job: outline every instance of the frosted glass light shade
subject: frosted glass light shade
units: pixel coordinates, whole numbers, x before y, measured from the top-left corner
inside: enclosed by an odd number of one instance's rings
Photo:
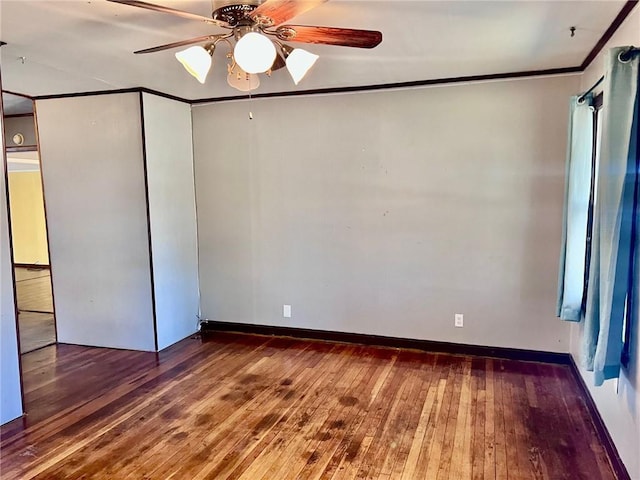
[[[236,44],[233,55],[238,65],[246,72],[252,74],[263,73],[270,69],[273,64],[276,57],[276,49],[272,41],[265,36],[255,32],[249,32],[242,37]]]
[[[295,84],[297,85],[316,62],[319,56],[302,49],[295,49],[286,57],[286,66]]]
[[[204,84],[208,73],[212,64],[212,58],[209,52],[201,46],[193,46],[178,52],[175,55],[177,59],[191,75],[195,77],[200,83]]]
[[[228,72],[227,81],[230,86],[237,89],[237,90],[245,92],[253,90],[259,87],[260,81],[258,75],[254,74],[250,74],[242,70],[236,65],[233,71]]]

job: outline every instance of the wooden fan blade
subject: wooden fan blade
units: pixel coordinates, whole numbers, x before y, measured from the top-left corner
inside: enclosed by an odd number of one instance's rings
[[[281,40],[286,41],[332,45],[362,48],[373,48],[382,42],[382,33],[378,31],[352,29],[329,27],[289,25],[284,25],[277,28],[275,32],[276,36]]]
[[[327,1],[328,0],[267,0],[250,13],[250,17],[261,25],[266,27],[278,25]]]
[[[136,0],[106,0],[111,2],[142,8],[155,11],[172,14],[178,16],[189,19],[201,21],[210,24],[214,24],[222,26],[227,26],[227,24],[218,20],[187,12],[167,7]]]
[[[134,54],[141,54],[152,53],[165,50],[174,48],[203,42],[208,41],[213,41],[220,36],[214,35],[208,35],[195,38],[180,41],[158,46],[136,51],[135,50]]]

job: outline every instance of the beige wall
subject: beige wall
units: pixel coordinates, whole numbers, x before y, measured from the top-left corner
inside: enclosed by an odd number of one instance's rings
[[[197,331],[199,304],[197,240],[191,128],[191,110],[189,105],[154,95],[143,93],[144,137],[146,152],[147,176],[152,254],[154,298],[155,303],[157,343],[159,351]]]
[[[14,259],[15,263],[46,265],[49,263],[41,178],[39,170],[31,172],[9,172],[9,185]]]
[[[194,147],[203,316],[215,320],[310,328],[484,345],[568,352],[569,325],[555,318],[557,270],[561,229],[568,98],[578,87],[578,75],[353,94],[239,101],[193,107]],[[454,313],[465,314],[465,328],[454,328]],[[292,305],[292,318],[282,318],[283,303]]]
[[[155,350],[149,244],[146,208],[140,93],[119,94],[37,100],[37,109],[42,173],[45,188],[53,286],[58,340],[65,343],[151,351]]]
[[[195,204],[191,132],[190,105],[145,93],[113,93],[115,94],[37,100],[38,124],[52,264],[52,277],[56,303],[56,323],[59,342],[143,350],[163,349],[196,331],[199,300]],[[73,112],[64,123],[59,120]]]
[[[594,386],[592,372],[580,370],[587,384],[606,425],[633,480],[640,479],[640,424],[640,326],[637,320],[640,313],[636,313],[635,331],[632,337],[631,360],[630,367],[622,371],[619,381],[611,380],[599,387]],[[605,54],[608,49],[617,46],[633,45],[640,46],[640,7],[636,6],[632,13],[585,72],[581,80],[581,91],[588,89],[604,74],[605,64]],[[571,352],[578,364],[579,362],[583,329],[583,323],[572,325],[571,334]],[[604,109],[608,99],[604,98]],[[602,91],[602,86],[595,91]]]

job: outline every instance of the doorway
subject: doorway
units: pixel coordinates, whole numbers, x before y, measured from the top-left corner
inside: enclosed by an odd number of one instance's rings
[[[21,355],[56,343],[56,332],[46,222],[40,161],[37,146],[32,100],[5,92],[2,97],[5,108],[4,124],[6,136],[5,141],[7,160],[7,169],[14,272],[15,276],[18,313],[19,348]]]

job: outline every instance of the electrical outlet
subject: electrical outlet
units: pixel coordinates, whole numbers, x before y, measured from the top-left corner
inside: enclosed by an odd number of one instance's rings
[[[283,317],[286,318],[291,318],[291,305],[285,305],[287,304],[283,305]]]
[[[456,327],[460,327],[460,328],[464,326],[464,323],[463,314],[455,314],[454,317],[454,326]]]

